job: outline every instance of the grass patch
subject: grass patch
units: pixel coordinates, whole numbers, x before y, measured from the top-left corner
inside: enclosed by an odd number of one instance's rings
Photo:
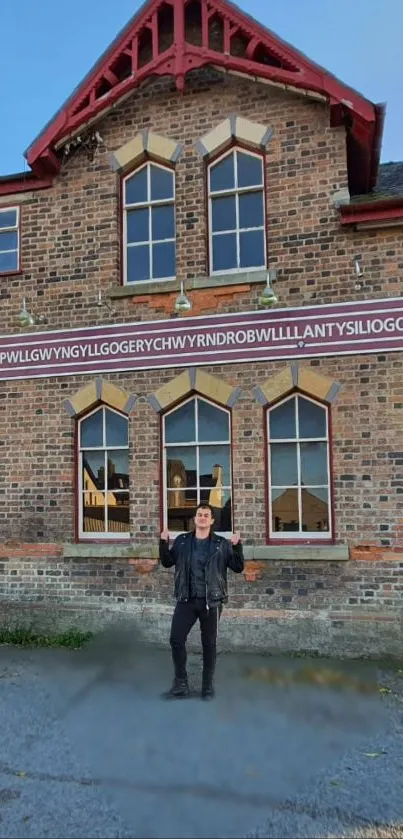
[[[83,632],[77,629],[72,629],[64,633],[53,635],[38,634],[32,631],[32,629],[20,627],[13,629],[0,629],[0,645],[8,645],[30,647],[62,647],[72,649],[78,649],[83,647],[91,640],[93,636],[91,632]]]

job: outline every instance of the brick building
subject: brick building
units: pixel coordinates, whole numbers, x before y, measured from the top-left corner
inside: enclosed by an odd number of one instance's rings
[[[30,172],[0,178],[0,274],[1,278],[0,415],[2,445],[0,559],[2,620],[100,624],[122,617],[139,620],[149,637],[161,638],[171,611],[171,574],[158,568],[156,549],[160,527],[168,525],[172,534],[189,528],[196,503],[203,499],[214,505],[218,532],[242,531],[247,561],[244,576],[232,581],[230,607],[223,622],[223,644],[332,652],[399,652],[402,634],[401,600],[403,565],[403,305],[399,283],[403,260],[403,163],[379,164],[384,110],[326,72],[226,0],[148,0],[26,151]]]

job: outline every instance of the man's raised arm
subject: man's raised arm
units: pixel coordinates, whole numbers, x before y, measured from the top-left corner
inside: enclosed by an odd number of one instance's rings
[[[159,557],[162,567],[169,568],[176,564],[175,543],[170,550],[169,545],[169,533],[168,529],[164,529],[160,534],[159,549]]]

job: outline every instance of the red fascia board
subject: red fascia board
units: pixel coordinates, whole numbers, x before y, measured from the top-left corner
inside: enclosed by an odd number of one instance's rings
[[[300,68],[300,77],[279,68],[270,68],[266,65],[259,65],[255,62],[226,55],[207,49],[197,50],[200,67],[200,53],[203,53],[203,64],[213,63],[221,64],[229,69],[244,71],[253,76],[259,75],[286,84],[293,84],[297,87],[311,89],[328,97],[331,102],[339,102],[370,124],[375,122],[375,106],[360,94],[345,85],[321,67],[311,61],[234,5],[223,0],[214,0],[212,7],[241,29],[254,33],[268,43],[272,42],[273,50],[287,58],[290,63]],[[152,15],[161,6],[161,0],[147,1],[117,37],[109,49],[104,53],[84,80],[67,100],[60,110],[26,152],[27,159],[31,166],[59,139],[79,127],[118,99],[141,81],[139,72],[127,80],[128,84],[119,85],[119,90],[93,103],[80,113],[70,117],[71,111],[84,99],[89,95],[97,78],[102,72],[102,68],[107,69],[125,48],[130,48],[131,40]],[[152,61],[144,69],[141,79],[156,72]],[[174,48],[182,47],[187,51],[187,46],[174,41]],[[171,0],[174,10],[178,3],[184,3],[184,0]],[[158,57],[167,62],[168,57],[165,53]],[[172,73],[173,67],[166,66],[167,73]],[[161,65],[158,74],[162,74]],[[255,73],[259,66],[259,74]]]
[[[39,178],[33,177],[24,173],[13,175],[9,177],[0,178],[0,195],[9,195],[36,190],[46,189],[52,186],[53,179],[51,177]]]
[[[349,225],[370,222],[382,221],[392,219],[403,218],[403,195],[402,197],[387,199],[380,199],[379,201],[365,202],[349,205],[345,205],[340,208],[341,220],[341,225]]]
[[[118,89],[113,89],[103,97],[91,105],[66,120],[63,125],[63,130],[58,132],[52,141],[57,142],[64,137],[69,136],[90,120],[94,119],[96,115],[108,109],[133,88],[139,84],[149,75],[170,75],[173,71],[172,65],[173,53],[173,47],[163,53],[157,61],[151,62],[139,70],[133,78],[129,78],[120,84]],[[34,168],[35,162],[38,158],[32,159],[32,164],[28,157],[28,161]],[[46,155],[47,149],[45,146],[42,156]]]
[[[222,65],[228,69],[242,71],[256,78],[260,77],[277,82],[322,94],[333,103],[336,101],[353,110],[361,116],[366,122],[375,123],[375,106],[369,101],[359,97],[360,101],[357,100],[355,108],[351,99],[347,100],[345,96],[351,92],[342,86],[337,80],[317,72],[311,68],[301,68],[299,75],[293,72],[263,64],[257,64],[255,61],[216,52],[210,49],[206,50],[201,47],[193,46],[188,49],[187,53],[203,57],[206,64]]]
[[[332,99],[343,104],[347,104],[354,111],[367,121],[375,120],[375,106],[361,94],[338,79],[321,66],[311,60],[301,52],[260,23],[251,17],[237,6],[226,0],[214,0],[214,7],[225,16],[229,15],[241,30],[249,29],[250,33],[259,35],[262,40],[271,41],[273,50],[282,55],[291,63],[301,68],[301,76],[304,69],[304,78],[315,79],[317,87],[307,86],[308,88],[322,93]],[[270,68],[282,74],[281,68]],[[263,69],[267,69],[267,65],[262,65]],[[249,21],[249,27],[244,26]]]
[[[73,104],[77,104],[89,94],[96,79],[103,67],[108,67],[121,53],[124,48],[129,45],[134,35],[134,28],[141,28],[156,8],[160,6],[161,0],[152,0],[152,2],[145,2],[139,10],[131,19],[110,45],[86,76],[64,103],[54,118],[48,124],[45,129],[33,142],[26,152],[26,159],[30,164],[46,150],[54,141],[57,137],[62,135],[68,121],[68,114]],[[126,81],[135,83],[134,77]],[[105,105],[106,96],[101,101]],[[81,116],[87,112],[83,111]],[[81,119],[79,124],[85,120]]]
[[[85,109],[70,117],[65,112],[63,117],[59,113],[58,125],[49,126],[48,130],[53,136],[47,136],[48,132],[42,137],[40,157],[48,153],[48,141],[55,142],[79,129],[82,124],[94,118],[98,114],[108,109],[129,91],[137,86],[149,75],[169,75],[174,73],[173,59],[174,55],[174,46],[165,51],[155,62],[151,62],[138,71],[135,76],[131,77],[100,99],[94,102]],[[193,61],[188,65],[188,69],[210,64],[220,65],[229,70],[237,70],[256,77],[256,62],[226,55],[214,51],[187,45],[185,52],[184,59],[192,57]],[[314,73],[303,71],[299,77],[294,73],[280,68],[271,67],[261,64],[259,68],[258,76],[280,83],[324,94],[324,82]],[[28,155],[28,161],[32,167],[38,159],[37,149],[33,146]],[[374,124],[375,116],[375,109],[372,103],[367,102],[370,123]],[[334,101],[336,91],[330,88],[325,94]],[[82,98],[88,95],[83,93]]]

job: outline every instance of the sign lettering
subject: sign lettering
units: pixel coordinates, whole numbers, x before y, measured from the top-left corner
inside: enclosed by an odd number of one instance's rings
[[[200,365],[356,354],[403,350],[403,298],[386,299],[309,307],[277,309],[263,311],[112,325],[6,336],[0,337],[0,380],[143,369],[151,369]]]

